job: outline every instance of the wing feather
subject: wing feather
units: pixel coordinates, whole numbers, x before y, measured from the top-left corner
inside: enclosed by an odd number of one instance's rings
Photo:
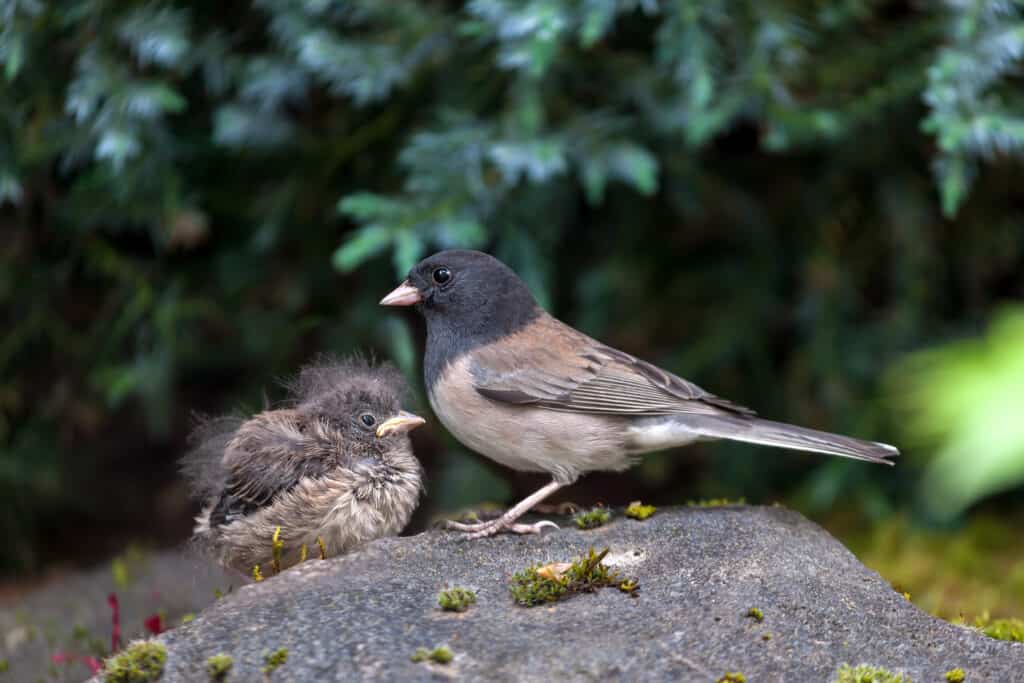
[[[240,427],[225,449],[223,464],[228,476],[224,490],[211,515],[211,525],[223,524],[248,514],[271,503],[278,496],[292,489],[305,477],[315,478],[323,476],[337,464],[337,458],[330,455],[338,450],[324,438],[322,425],[301,422],[295,410],[283,409],[259,413]]]
[[[534,405],[557,411],[632,416],[657,416],[677,414],[728,414],[753,416],[754,411],[711,394],[695,384],[619,350],[608,347],[548,316],[543,316],[524,331],[500,342],[476,351],[471,368],[477,392],[493,400],[522,405]]]

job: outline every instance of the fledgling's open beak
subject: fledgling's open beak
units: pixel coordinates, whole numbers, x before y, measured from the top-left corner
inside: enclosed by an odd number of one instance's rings
[[[412,285],[407,279],[391,292],[382,299],[378,304],[386,306],[408,306],[416,304],[422,301],[422,295],[419,289]]]
[[[387,420],[378,426],[376,432],[376,436],[380,438],[393,433],[404,433],[412,430],[421,425],[425,424],[425,419],[416,415],[405,411],[401,411],[395,416]]]

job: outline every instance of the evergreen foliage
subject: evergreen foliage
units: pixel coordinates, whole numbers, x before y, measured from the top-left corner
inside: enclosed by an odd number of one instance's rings
[[[1019,176],[1024,148],[1020,67],[1024,57],[1024,8],[1010,0],[948,0],[939,11],[902,0],[725,3],[720,0],[471,0],[467,2],[276,0],[232,1],[0,0],[0,300],[8,325],[0,347],[0,530],[10,541],[0,569],[34,566],[45,548],[67,546],[41,537],[72,519],[113,528],[154,508],[157,483],[170,480],[190,411],[260,406],[259,388],[316,351],[377,347],[411,374],[417,369],[413,333],[374,304],[421,255],[450,246],[487,248],[521,272],[546,306],[586,330],[775,417],[884,439],[886,410],[877,400],[879,370],[903,351],[976,328],[995,299],[1021,295],[1024,242]],[[808,462],[796,457],[709,460],[706,471],[725,489],[673,488],[675,499],[786,489]],[[877,513],[899,494],[899,478],[823,461],[798,490],[809,505],[828,505],[851,487]],[[653,458],[630,476],[664,491],[685,461]]]

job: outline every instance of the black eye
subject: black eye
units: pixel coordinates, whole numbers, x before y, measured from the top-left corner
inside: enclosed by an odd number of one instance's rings
[[[446,267],[440,267],[433,270],[432,277],[437,284],[442,285],[446,284],[452,278],[451,271]]]
[[[360,417],[361,422],[367,427],[372,427],[376,423],[376,419],[373,415],[368,413],[363,413]]]

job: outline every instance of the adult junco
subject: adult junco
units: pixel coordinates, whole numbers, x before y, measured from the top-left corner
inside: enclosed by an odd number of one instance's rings
[[[299,561],[302,546],[316,553],[321,539],[328,554],[342,553],[363,542],[402,531],[423,492],[421,465],[413,454],[408,432],[425,422],[422,418],[400,409],[408,388],[399,372],[390,364],[374,365],[358,357],[343,360],[325,358],[302,369],[288,385],[290,397],[283,408],[260,412],[248,419],[222,418],[206,421],[193,435],[193,449],[183,460],[183,470],[191,484],[193,493],[204,505],[194,530],[194,539],[224,565],[249,573],[256,564],[266,569],[274,560],[275,532],[279,526],[279,563],[284,568]]]
[[[406,280],[379,303],[391,306],[416,305],[427,321],[427,336],[424,369],[430,403],[442,423],[465,445],[513,469],[551,473],[553,481],[519,503],[498,519],[480,524],[449,523],[449,527],[480,537],[506,530],[518,533],[536,533],[550,521],[519,525],[515,520],[554,491],[575,481],[583,473],[598,470],[623,471],[635,463],[639,454],[687,444],[700,439],[726,439],[822,453],[887,464],[899,451],[892,446],[760,419],[751,410],[714,395],[673,374],[599,342],[557,320],[540,308],[524,283],[510,268],[491,256],[476,251],[452,250],[430,256],[413,267]]]

